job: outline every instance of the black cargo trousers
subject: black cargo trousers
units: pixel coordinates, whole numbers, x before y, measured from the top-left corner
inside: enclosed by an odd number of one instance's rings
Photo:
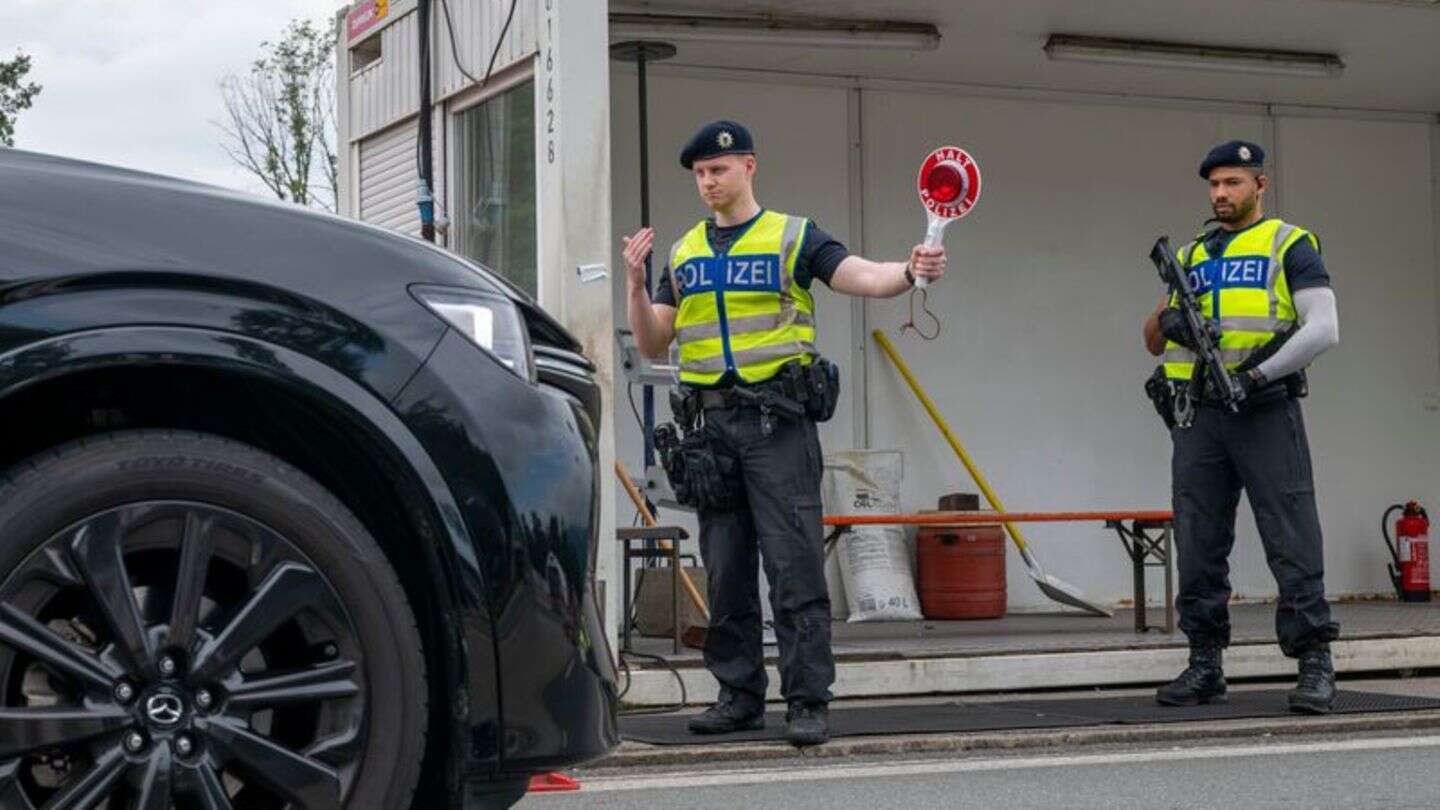
[[[1245,489],[1279,593],[1275,622],[1281,650],[1291,658],[1339,636],[1324,592],[1322,538],[1316,506],[1310,454],[1299,400],[1285,397],[1235,415],[1209,405],[1198,406],[1192,427],[1172,430],[1174,449],[1172,460],[1173,503],[1180,586],[1177,602],[1181,628],[1192,646],[1229,646],[1231,629],[1227,604],[1231,594],[1228,557],[1234,545],[1236,512],[1241,488]]]
[[[781,691],[786,701],[818,705],[828,703],[835,672],[831,644],[831,608],[824,572],[824,546],[820,492],[823,462],[816,423],[807,417],[792,419],[771,413],[772,432],[765,436],[759,407],[742,405],[704,410],[704,427],[716,452],[737,459],[739,502],[733,509],[699,511],[699,543],[708,578],[708,595],[711,617],[704,654],[706,666],[720,684],[720,698],[748,711],[762,709],[768,682],[764,661],[758,565],[762,560],[768,580],[779,654]]]

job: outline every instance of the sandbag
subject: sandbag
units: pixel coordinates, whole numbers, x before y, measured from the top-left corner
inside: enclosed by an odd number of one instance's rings
[[[838,561],[848,622],[921,620],[922,616],[915,585],[914,558],[903,528],[895,526],[858,526],[842,535],[831,555]],[[893,514],[899,512],[899,495],[903,472],[903,456],[898,450],[840,451],[826,457],[822,497],[827,515]],[[840,603],[831,581],[832,607]]]

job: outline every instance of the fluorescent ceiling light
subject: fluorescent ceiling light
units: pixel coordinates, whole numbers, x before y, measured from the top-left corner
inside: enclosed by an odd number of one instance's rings
[[[1049,37],[1044,49],[1049,59],[1203,70],[1270,74],[1315,77],[1338,77],[1346,67],[1339,57],[1332,54],[1250,49],[1058,34]]]
[[[772,16],[732,17],[663,14],[613,13],[609,16],[611,38],[617,40],[639,39],[669,41],[685,41],[832,48],[882,48],[912,50],[935,50],[938,46],[941,34],[933,24],[874,20]]]
[[[1350,0],[1350,2],[1359,2],[1374,5],[1378,4],[1389,5],[1416,6],[1436,9],[1440,9],[1440,0]]]

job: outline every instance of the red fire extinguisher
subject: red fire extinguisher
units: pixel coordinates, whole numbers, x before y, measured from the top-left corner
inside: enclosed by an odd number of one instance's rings
[[[1428,602],[1431,598],[1428,545],[1428,516],[1424,508],[1412,501],[1402,505],[1393,505],[1387,509],[1382,519],[1382,531],[1394,561],[1389,567],[1390,576],[1401,602]],[[1391,541],[1389,516],[1398,511],[1402,513],[1400,519],[1395,522],[1395,542]]]

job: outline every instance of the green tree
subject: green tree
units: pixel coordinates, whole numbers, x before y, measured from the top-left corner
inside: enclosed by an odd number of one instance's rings
[[[31,68],[31,57],[17,51],[16,57],[8,61],[0,61],[0,144],[14,147],[14,128],[19,112],[31,107],[33,100],[43,87],[32,82],[27,84],[21,83]]]
[[[228,75],[220,82],[227,118],[219,124],[225,136],[223,146],[236,163],[260,179],[278,198],[335,211],[338,161],[335,149],[334,20],[324,27],[299,19],[290,22],[279,41],[261,43],[262,55],[244,76]]]

